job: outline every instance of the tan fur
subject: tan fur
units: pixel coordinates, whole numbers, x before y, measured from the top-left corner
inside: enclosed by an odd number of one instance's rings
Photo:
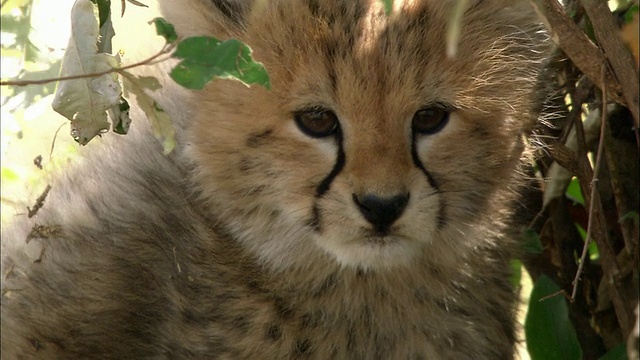
[[[515,174],[524,147],[523,136],[535,121],[535,81],[546,55],[546,38],[526,1],[472,0],[464,17],[457,57],[445,56],[445,31],[453,1],[396,1],[396,10],[386,17],[378,0],[328,1],[297,0],[237,1],[159,1],[164,14],[182,36],[211,35],[222,38],[236,37],[248,43],[269,72],[272,90],[219,79],[199,92],[185,92],[166,80],[164,98],[177,125],[180,148],[167,158],[140,120],[126,138],[108,138],[103,146],[87,151],[86,160],[56,180],[46,205],[32,221],[23,221],[3,233],[2,353],[10,358],[62,358],[273,359],[288,358],[345,359],[512,359],[514,339],[513,309],[515,297],[508,281],[508,263],[515,246],[502,235],[517,181]],[[367,193],[387,198],[399,193],[411,194],[406,209],[385,235],[375,234],[351,197]],[[340,137],[312,138],[299,131],[292,118],[295,112],[315,105],[334,110],[340,121]],[[440,102],[454,107],[447,125],[436,134],[412,136],[411,120],[417,109]],[[33,225],[60,226],[60,232],[23,242]],[[338,171],[321,195],[318,189],[336,167]],[[430,181],[416,160],[433,176]],[[228,3],[232,11],[216,9]]]

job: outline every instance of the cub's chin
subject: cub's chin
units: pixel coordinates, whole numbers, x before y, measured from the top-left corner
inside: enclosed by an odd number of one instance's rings
[[[346,239],[343,237],[336,237],[324,236],[317,239],[318,245],[326,251],[338,261],[342,266],[359,268],[368,270],[387,269],[410,266],[418,259],[424,248],[427,244],[421,241],[397,234],[392,233],[388,234],[364,234]]]

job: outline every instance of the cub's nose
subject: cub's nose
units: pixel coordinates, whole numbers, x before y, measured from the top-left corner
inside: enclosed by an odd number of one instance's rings
[[[359,196],[355,194],[352,195],[353,200],[357,205],[364,218],[374,226],[379,232],[386,232],[391,224],[393,224],[402,214],[409,200],[409,195],[408,193],[404,195],[399,195],[388,198],[379,197],[371,194],[366,194]]]

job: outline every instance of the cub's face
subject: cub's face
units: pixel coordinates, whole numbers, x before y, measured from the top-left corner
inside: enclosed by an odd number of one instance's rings
[[[201,33],[222,37],[238,37],[252,47],[256,59],[264,64],[271,78],[271,91],[220,79],[192,98],[195,117],[189,126],[190,150],[197,164],[193,177],[224,228],[268,264],[280,267],[329,259],[345,265],[374,268],[404,266],[415,261],[451,262],[471,247],[480,246],[502,210],[509,183],[522,151],[522,133],[531,121],[531,94],[544,52],[544,37],[526,1],[472,1],[464,15],[456,56],[447,57],[446,29],[452,3],[447,1],[398,1],[392,15],[385,15],[379,1],[322,1],[284,0],[237,6],[232,16],[217,13],[213,4],[208,8],[212,15],[201,15]]]

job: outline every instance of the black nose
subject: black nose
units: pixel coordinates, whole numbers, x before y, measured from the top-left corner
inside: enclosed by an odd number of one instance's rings
[[[395,196],[388,198],[384,198],[373,195],[367,194],[360,196],[353,194],[352,196],[360,211],[368,222],[375,226],[378,231],[385,232],[391,224],[399,218],[403,212],[409,200],[409,194]]]

